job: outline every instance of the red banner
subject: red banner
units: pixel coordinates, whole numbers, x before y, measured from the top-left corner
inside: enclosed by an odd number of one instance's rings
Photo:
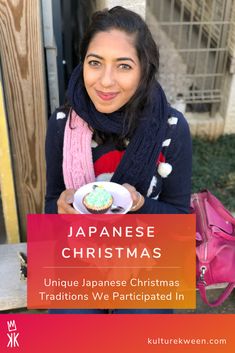
[[[195,219],[193,215],[62,215],[28,215],[28,308],[95,308],[99,309],[126,308],[195,308]]]

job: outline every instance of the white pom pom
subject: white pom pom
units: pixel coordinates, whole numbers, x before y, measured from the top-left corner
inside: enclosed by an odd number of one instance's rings
[[[161,177],[165,178],[170,174],[172,170],[172,166],[168,163],[159,163],[158,168],[158,172]]]
[[[110,181],[114,173],[103,173],[101,174],[96,177],[96,181]]]
[[[63,119],[66,117],[66,114],[62,112],[58,112],[56,116],[56,119],[58,119],[56,120]]]
[[[176,117],[170,117],[168,120],[168,124],[171,125],[176,125],[178,121],[178,118]]]
[[[170,145],[171,141],[171,139],[167,139],[163,141],[162,146],[163,147],[168,147]]]
[[[154,187],[156,187],[157,183],[157,179],[156,176],[153,176],[153,177],[150,184],[149,188],[147,192],[147,196],[149,197],[153,191]]]

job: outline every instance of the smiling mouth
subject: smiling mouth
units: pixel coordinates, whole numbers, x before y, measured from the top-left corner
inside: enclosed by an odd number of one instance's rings
[[[118,94],[118,92],[108,92],[96,91],[97,95],[103,100],[106,101],[114,99]]]

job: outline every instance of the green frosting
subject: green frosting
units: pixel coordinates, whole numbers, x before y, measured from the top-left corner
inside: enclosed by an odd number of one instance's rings
[[[112,198],[111,194],[107,191],[101,186],[97,186],[94,190],[87,195],[85,199],[86,203],[92,207],[99,208],[105,207],[105,206],[109,205]]]

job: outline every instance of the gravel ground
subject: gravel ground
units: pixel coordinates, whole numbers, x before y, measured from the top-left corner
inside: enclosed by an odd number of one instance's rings
[[[207,313],[214,314],[212,313],[219,314],[235,314],[235,291],[234,289],[232,293],[229,297],[223,304],[215,308],[211,308],[201,300],[200,295],[201,294],[197,293],[197,306],[196,310],[175,310],[175,313],[197,313],[195,314],[203,313],[203,314]],[[213,301],[217,299],[221,291],[221,289],[219,290],[215,289],[211,289],[208,294],[210,301]]]

